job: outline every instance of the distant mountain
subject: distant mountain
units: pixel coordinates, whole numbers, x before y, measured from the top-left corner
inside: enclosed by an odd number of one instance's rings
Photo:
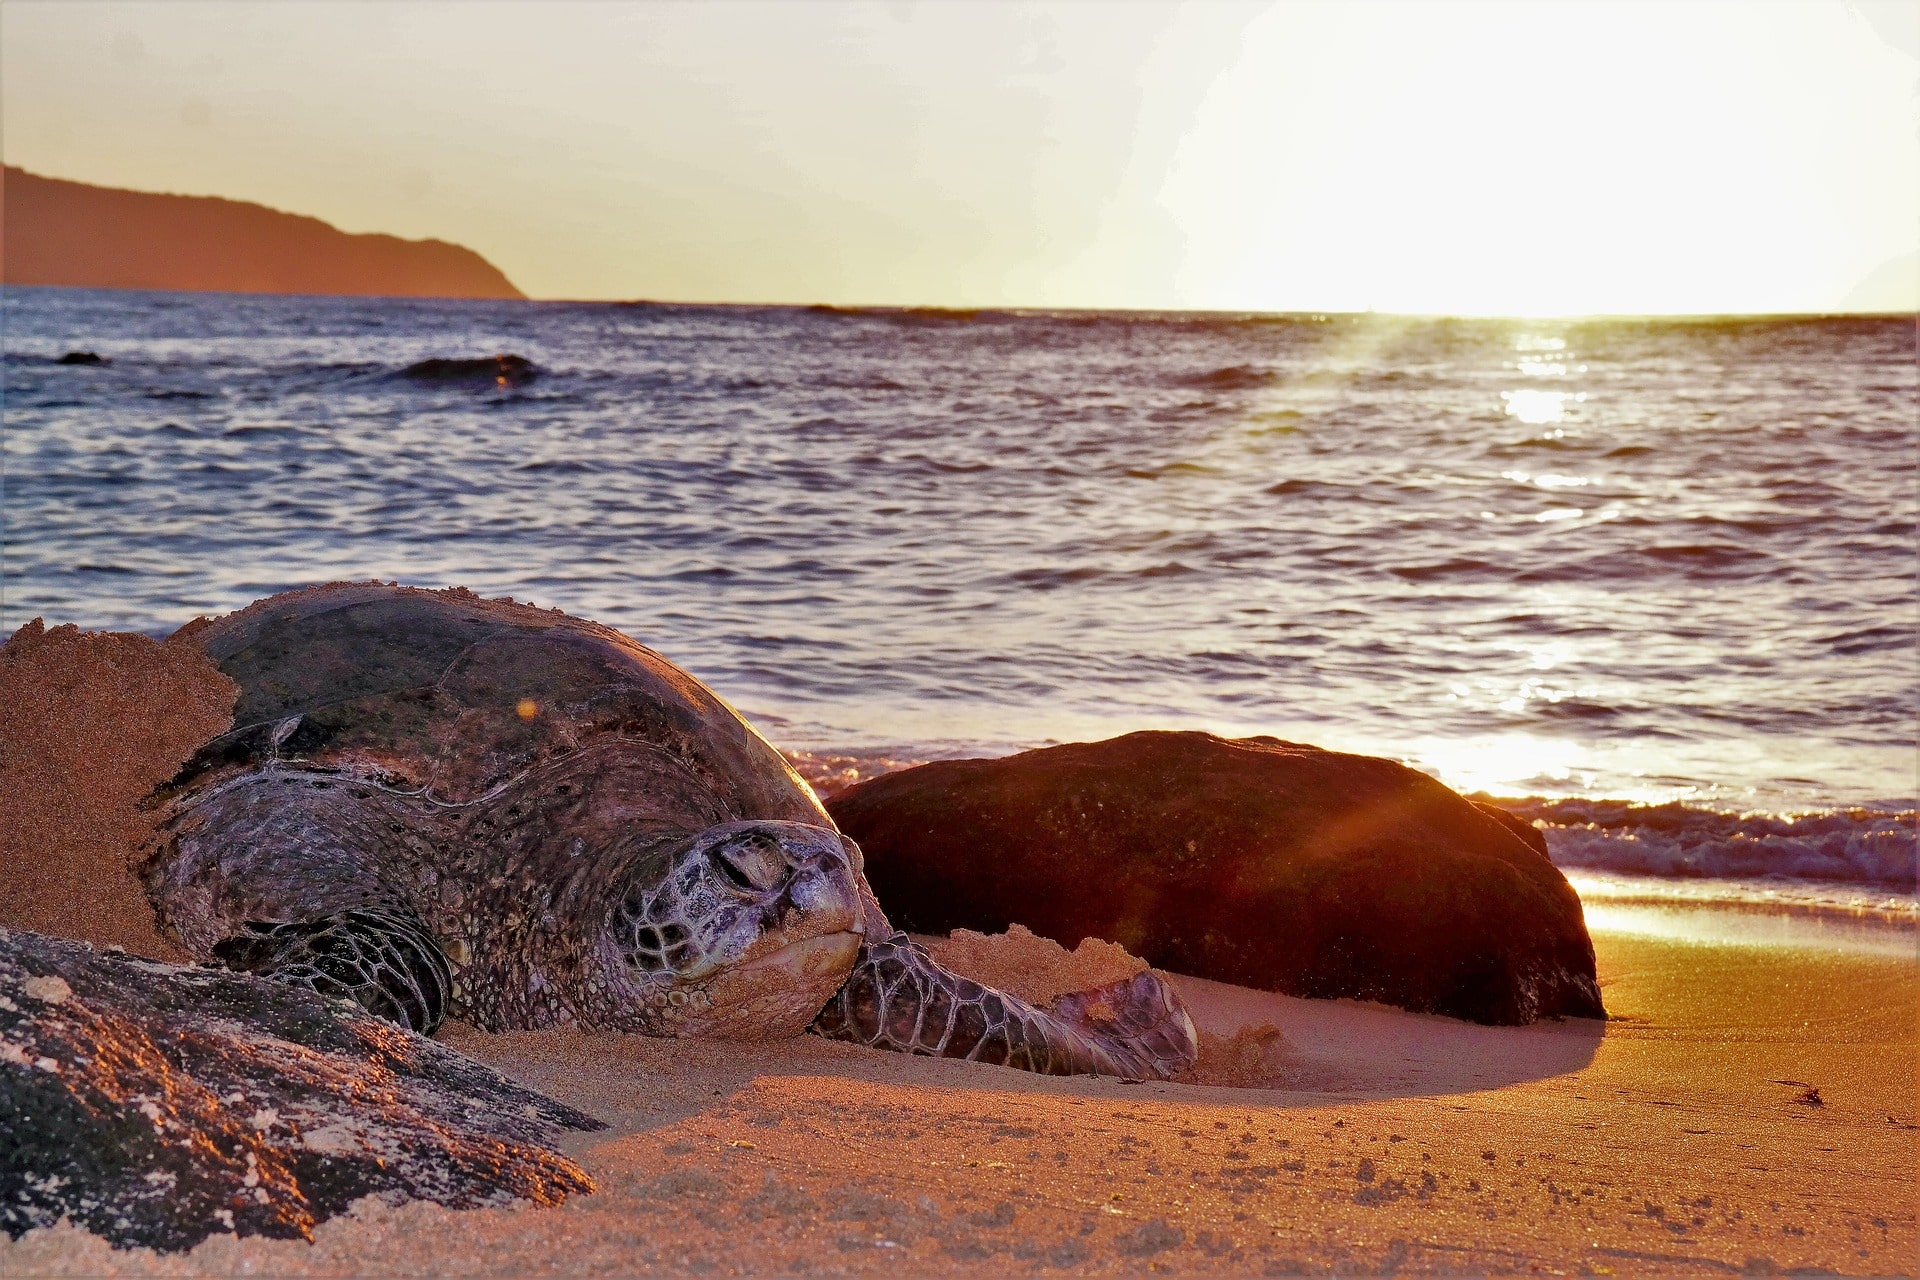
[[[347,234],[318,219],[229,199],[137,192],[45,177],[7,166],[0,191],[0,280],[8,284],[262,293],[511,298],[525,297],[498,269],[472,250],[439,240],[406,240],[383,234]]]

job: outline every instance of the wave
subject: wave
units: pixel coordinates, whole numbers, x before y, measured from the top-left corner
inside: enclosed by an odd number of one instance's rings
[[[1672,578],[1695,580],[1718,580],[1734,577],[1751,577],[1773,569],[1778,559],[1764,551],[1722,543],[1703,544],[1658,544],[1613,551],[1578,561],[1565,561],[1512,574],[1512,581],[1529,584],[1586,580]]]
[[[1434,564],[1389,567],[1388,572],[1403,579],[1418,582],[1456,577],[1474,577],[1498,571],[1498,567],[1489,561],[1470,557],[1458,557]]]
[[[1357,496],[1363,486],[1357,485],[1306,479],[1294,478],[1278,482],[1266,487],[1264,493],[1275,495],[1309,494],[1339,500],[1347,500]]]
[[[1503,807],[1542,829],[1554,861],[1560,867],[1674,878],[1754,879],[1771,878],[1863,885],[1909,893],[1920,890],[1920,870],[1916,864],[1916,812],[1911,808],[1857,807],[1784,814],[1733,811],[1677,803],[1645,805],[1619,800],[1475,797]]]
[[[1270,385],[1278,377],[1274,370],[1245,365],[1235,365],[1215,369],[1208,372],[1177,377],[1172,380],[1173,385],[1212,390],[1254,390]]]
[[[588,474],[600,470],[598,463],[578,459],[563,458],[531,461],[518,464],[511,469],[515,471],[533,473],[555,473]]]

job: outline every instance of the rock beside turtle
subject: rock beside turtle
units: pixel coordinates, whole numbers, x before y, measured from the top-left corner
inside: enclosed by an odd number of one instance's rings
[[[1265,738],[1227,740],[1203,733],[1141,732],[1102,742],[1059,746],[1003,758],[935,762],[860,783],[827,801],[832,818],[865,851],[868,880],[900,927],[927,934],[965,928],[996,933],[1016,922],[1071,947],[1087,936],[1112,940],[1157,968],[1300,996],[1370,1000],[1492,1024],[1525,1024],[1547,1016],[1605,1017],[1579,898],[1523,822],[1469,801],[1427,776],[1394,762]]]
[[[549,1205],[594,1189],[584,1170],[553,1148],[562,1131],[604,1128],[588,1116],[513,1083],[464,1055],[310,991],[244,974],[166,965],[22,930],[0,931],[0,1225],[11,1238],[65,1219],[120,1246],[184,1251],[214,1233],[310,1238],[313,1227],[366,1195],[470,1208],[522,1199]]]

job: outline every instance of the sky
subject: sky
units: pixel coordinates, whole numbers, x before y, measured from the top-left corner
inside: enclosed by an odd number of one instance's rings
[[[990,0],[533,2],[4,0],[0,5],[0,153],[10,165],[103,185],[240,198],[322,218],[346,230],[449,239],[481,252],[533,297],[862,304],[1518,314],[1775,312],[1920,308],[1920,4],[1897,0],[1070,0],[1017,4]]]

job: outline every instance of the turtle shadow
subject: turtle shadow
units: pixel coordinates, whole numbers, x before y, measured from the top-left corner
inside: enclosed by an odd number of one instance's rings
[[[1330,1096],[1377,1099],[1449,1096],[1577,1073],[1592,1062],[1608,1028],[1600,1019],[1569,1019],[1519,1027],[1484,1026],[1362,1002],[1302,999],[1174,975],[1206,1046],[1200,1069],[1174,1081],[1131,1081],[1094,1077],[1047,1077],[991,1065],[884,1052],[811,1036],[761,1042],[660,1039],[641,1035],[561,1029],[488,1034],[451,1022],[441,1038],[513,1079],[590,1113],[610,1125],[612,1131],[568,1140],[580,1148],[727,1109],[758,1079],[770,1077],[834,1077],[886,1085],[1084,1098],[1225,1101],[1276,1108],[1322,1106]],[[1244,1050],[1228,1071],[1216,1060],[1225,1045]]]
[[[1609,1027],[1602,1019],[1575,1018],[1546,1020],[1527,1026],[1489,1026],[1362,1001],[1305,999],[1174,974],[1173,979],[1203,1037],[1201,1069],[1189,1075],[1194,1082],[1313,1094],[1348,1094],[1379,1098],[1447,1096],[1531,1082],[1574,1073],[1590,1066]],[[1237,1049],[1237,1061],[1210,1064],[1209,1057]]]
[[[437,1038],[520,1083],[586,1111],[611,1127],[576,1147],[663,1127],[708,1111],[748,1086],[757,1076],[787,1073],[809,1045],[828,1046],[815,1037],[765,1042],[657,1038],[645,1035],[563,1029],[486,1033],[460,1022],[448,1021]]]

